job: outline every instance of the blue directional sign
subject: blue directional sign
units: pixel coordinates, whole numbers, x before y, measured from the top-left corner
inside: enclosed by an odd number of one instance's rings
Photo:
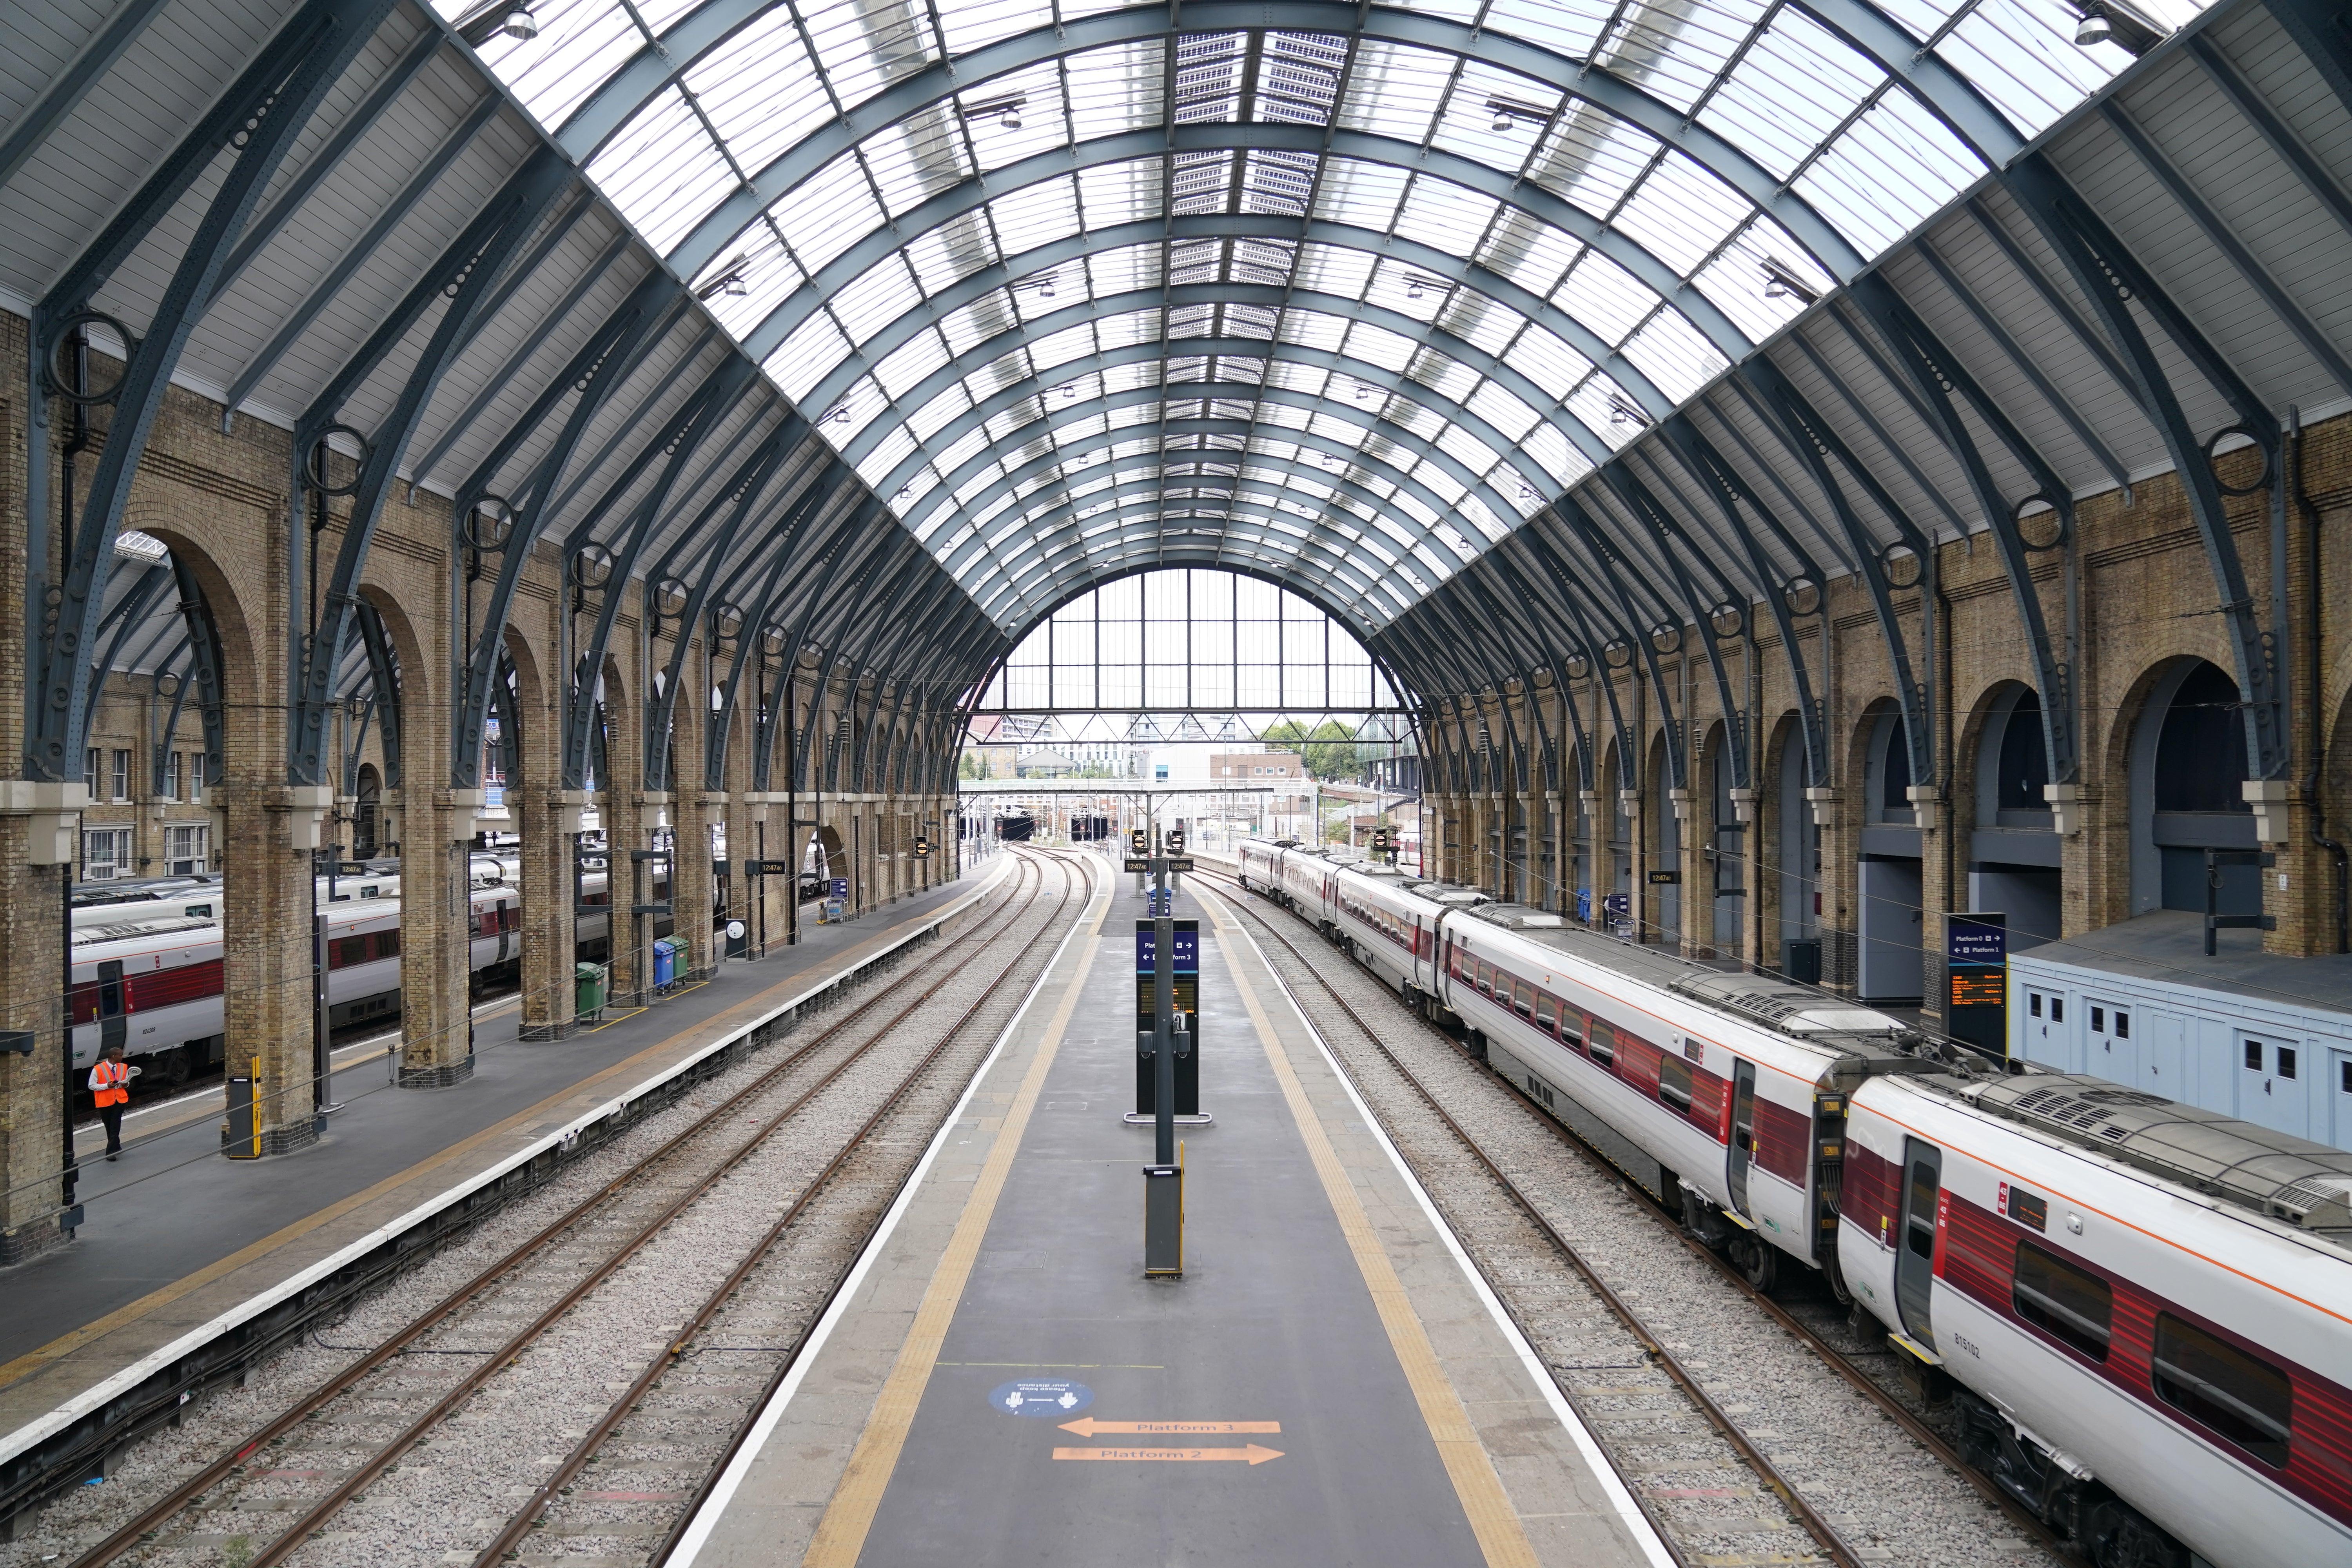
[[[2005,914],[1976,919],[1955,914],[1947,916],[1947,959],[1952,964],[2001,965],[2007,960]]]
[[[1197,921],[1187,919],[1175,921],[1172,967],[1176,973],[1197,973],[1199,970],[1199,933]],[[1136,934],[1136,965],[1139,974],[1151,974],[1156,969],[1156,947],[1153,923],[1148,921],[1138,921]]]
[[[1066,1418],[1085,1410],[1095,1401],[1092,1390],[1087,1385],[1067,1380],[1025,1379],[1003,1384],[992,1391],[988,1399],[992,1409],[1015,1416],[1034,1418]]]

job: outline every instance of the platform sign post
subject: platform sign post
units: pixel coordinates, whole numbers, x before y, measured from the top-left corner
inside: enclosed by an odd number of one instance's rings
[[[1146,1184],[1145,1276],[1180,1278],[1182,1271],[1182,1168],[1178,1158],[1175,1128],[1180,1108],[1180,1064],[1192,1067],[1190,1086],[1197,1107],[1197,1062],[1178,996],[1179,968],[1190,971],[1192,999],[1197,1010],[1199,922],[1173,919],[1170,881],[1174,866],[1169,851],[1179,846],[1157,845],[1139,868],[1151,879],[1151,918],[1137,921],[1139,995],[1139,1106],[1132,1121],[1149,1113],[1154,1128],[1154,1162],[1143,1169]]]
[[[1986,1054],[2005,1059],[2009,1054],[2006,914],[2001,912],[1952,912],[1946,915],[1947,957],[1946,1027],[1952,1037]]]

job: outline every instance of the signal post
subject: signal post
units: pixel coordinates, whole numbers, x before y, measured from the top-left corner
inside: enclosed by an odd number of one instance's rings
[[[1192,868],[1181,828],[1167,832],[1155,848],[1149,829],[1131,829],[1126,868],[1150,879],[1150,918],[1137,921],[1139,997],[1138,1108],[1125,1119],[1136,1124],[1150,1117],[1155,1131],[1154,1162],[1142,1170],[1146,1179],[1145,1275],[1149,1278],[1181,1278],[1182,1273],[1183,1169],[1175,1135],[1178,1120],[1200,1126],[1211,1120],[1198,1111],[1198,1067],[1192,1022],[1198,1016],[1198,921],[1174,920],[1172,874]],[[1180,1098],[1190,1100],[1190,1110],[1180,1111]],[[1191,983],[1180,1001],[1179,989],[1186,979]]]

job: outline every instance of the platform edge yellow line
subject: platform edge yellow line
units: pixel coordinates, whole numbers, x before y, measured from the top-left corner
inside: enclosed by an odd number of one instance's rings
[[[853,1568],[860,1556],[934,1367],[1046,1077],[1083,993],[1109,901],[1108,879],[1096,889],[1083,941],[1071,944],[1080,962],[1046,1027],[920,1304],[864,1430],[803,1558],[803,1568]]]
[[[1218,947],[1239,992],[1399,1362],[1488,1568],[1538,1568],[1538,1559],[1498,1474],[1442,1364],[1403,1285],[1283,1047],[1253,984],[1243,979],[1233,944],[1225,940],[1226,920],[1214,900],[1202,900],[1214,925]]]

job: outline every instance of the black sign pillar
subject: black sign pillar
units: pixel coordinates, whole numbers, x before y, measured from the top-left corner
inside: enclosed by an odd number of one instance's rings
[[[1948,986],[1945,1001],[1946,1027],[1952,1037],[1988,1055],[2005,1059],[2009,1056],[2006,914],[2000,912],[1949,913],[1946,916]]]

